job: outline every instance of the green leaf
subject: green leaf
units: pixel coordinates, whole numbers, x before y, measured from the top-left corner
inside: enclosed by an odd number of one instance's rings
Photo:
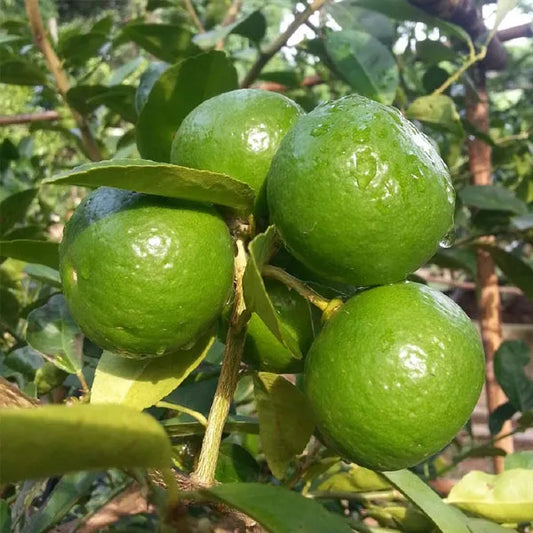
[[[521,451],[506,455],[504,462],[505,470],[509,470],[517,468],[520,468],[533,470],[533,451]]]
[[[279,375],[261,372],[254,379],[254,390],[260,425],[260,440],[269,468],[278,479],[282,479],[288,466],[295,456],[302,453],[310,438],[315,426],[313,418],[305,397],[297,388],[283,377]]]
[[[505,402],[497,407],[494,411],[490,412],[488,421],[489,429],[491,435],[497,435],[501,430],[505,422],[513,417],[517,413],[517,409],[509,402]]]
[[[277,234],[274,226],[270,226],[265,232],[256,236],[249,245],[250,257],[243,278],[243,290],[247,308],[258,315],[271,332],[283,345],[287,347],[296,358],[301,359],[302,355],[297,342],[291,334],[283,327],[267,292],[261,273],[262,268],[270,259],[277,247]]]
[[[214,51],[189,58],[171,67],[163,73],[155,83],[139,116],[137,124],[137,144],[142,157],[159,161],[168,162],[170,158],[170,151],[173,137],[180,124],[187,114],[205,100],[224,92],[230,91],[238,87],[236,70],[230,60],[221,52]]]
[[[66,95],[66,98],[69,105],[84,115],[92,112],[98,106],[95,104],[91,105],[90,103],[93,98],[105,92],[110,88],[104,85],[88,85],[80,84],[69,89]]]
[[[260,471],[258,463],[250,453],[244,448],[238,444],[227,442],[223,442],[220,448],[215,475],[215,479],[221,483],[244,482],[251,482],[258,481]]]
[[[175,419],[169,419],[161,422],[163,426],[171,438],[178,438],[196,435],[203,435],[206,427],[198,422],[185,422]],[[259,423],[257,419],[248,417],[230,415],[226,421],[224,428],[224,432],[231,433],[242,433],[255,435],[259,435]]]
[[[163,73],[168,69],[170,65],[164,62],[154,62],[149,64],[142,74],[140,78],[135,100],[135,105],[137,113],[139,114],[144,106],[155,83]]]
[[[317,489],[318,491],[341,492],[362,492],[384,490],[390,489],[391,485],[378,473],[357,465],[350,465],[349,470],[335,473],[321,482]]]
[[[467,520],[468,526],[472,533],[509,533],[510,529],[480,518],[470,518],[470,516]]]
[[[75,374],[81,371],[82,367],[83,347],[83,334],[78,326],[74,321],[69,312],[63,295],[57,294],[50,298],[45,305],[34,310],[28,315],[26,337],[28,344],[65,372]]]
[[[523,214],[527,212],[527,208],[526,204],[516,197],[512,191],[503,187],[495,185],[468,185],[458,192],[463,203],[467,205],[487,210],[507,211],[519,214]]]
[[[517,0],[497,0],[497,7],[494,25],[489,34],[485,43],[488,44],[509,12],[517,6]]]
[[[8,502],[2,499],[0,502],[0,533],[13,533],[12,524],[10,507]]]
[[[457,52],[452,47],[447,45],[440,41],[436,40],[425,39],[421,41],[416,41],[416,48],[417,56],[425,62],[429,64],[436,63],[443,61],[448,61],[453,62],[458,59]]]
[[[407,118],[439,126],[460,136],[464,135],[462,124],[454,102],[451,98],[445,95],[431,95],[420,97],[413,101],[406,111]]]
[[[58,243],[43,241],[20,239],[21,240],[4,241],[0,241],[0,257],[8,257],[22,261],[45,265],[57,269],[59,261],[58,249],[59,247]]]
[[[64,39],[60,40],[58,51],[60,57],[62,57],[69,66],[83,66],[90,58],[95,57],[109,39],[108,34],[100,31],[90,31],[86,33],[74,33],[69,35]]]
[[[519,411],[524,412],[533,409],[533,383],[524,372],[525,366],[529,364],[530,360],[529,347],[523,340],[509,340],[503,342],[494,355],[494,370],[496,378],[512,405]]]
[[[356,92],[385,104],[391,104],[394,99],[399,81],[398,67],[392,54],[388,48],[371,35],[357,30],[344,30],[339,32],[332,32],[326,36],[325,43],[326,50],[338,71],[346,81]]]
[[[136,72],[139,67],[140,66],[145,63],[145,59],[142,57],[137,57],[125,63],[113,71],[111,77],[108,82],[108,86],[114,86],[120,84],[135,72]]]
[[[93,484],[101,474],[97,472],[82,472],[65,475],[61,478],[51,493],[44,506],[40,508],[38,513],[33,514],[20,533],[41,533],[48,530],[53,526],[61,521],[62,519],[79,500],[88,494]]]
[[[21,373],[28,381],[32,381],[34,379],[36,371],[44,365],[44,360],[41,354],[34,350],[29,346],[25,346],[12,351],[4,357],[4,364],[11,369]]]
[[[505,471],[497,475],[493,475],[479,471],[471,471],[458,482],[451,490],[446,502],[470,513],[501,523],[513,523],[533,520],[533,470],[517,468]]]
[[[238,509],[256,520],[271,533],[294,533],[298,532],[313,533],[350,533],[351,529],[340,517],[329,512],[317,502],[303,497],[299,494],[277,486],[254,483],[230,483],[201,490],[207,499],[214,499],[227,505]]]
[[[55,269],[48,267],[44,265],[34,264],[28,264],[24,269],[25,273],[32,278],[39,281],[50,285],[55,288],[61,289],[62,285],[59,272]]]
[[[30,86],[46,84],[46,77],[43,71],[37,66],[23,59],[14,58],[5,61],[0,64],[0,83],[19,85],[26,85]]]
[[[213,337],[206,337],[199,340],[194,347],[161,357],[138,360],[130,359],[105,351],[100,360],[96,370],[91,392],[91,403],[95,404],[110,403],[126,405],[137,410],[141,410],[155,404],[179,386],[186,378],[202,361],[213,342]]]
[[[430,262],[444,268],[449,268],[454,269],[461,268],[473,275],[475,275],[477,266],[476,265],[476,255],[474,250],[465,248],[453,248],[441,249],[431,258]]]
[[[212,172],[146,160],[134,159],[114,159],[79,166],[61,175],[43,180],[42,184],[67,185],[80,185],[88,187],[108,186],[161,196],[204,202],[210,202],[249,212],[253,208],[254,196],[253,189],[248,185],[225,175]]]
[[[186,28],[176,25],[167,24],[136,23],[125,26],[122,31],[122,34],[156,57],[169,63],[173,63],[184,57],[199,53],[200,51],[191,41],[192,35]]]
[[[533,267],[521,259],[517,256],[498,247],[486,244],[477,244],[477,246],[488,251],[498,266],[509,280],[523,291],[528,298],[533,298]]]
[[[470,533],[467,523],[467,519],[462,515],[457,513],[446,505],[434,491],[413,473],[407,470],[401,470],[393,472],[383,472],[382,475],[387,479],[428,517],[437,527],[441,533]]]
[[[257,10],[231,24],[217,27],[206,32],[197,35],[193,38],[193,42],[200,47],[205,49],[213,47],[221,40],[225,39],[230,34],[238,34],[248,38],[254,43],[259,43],[264,37],[266,30],[266,20],[263,14]]]
[[[9,483],[26,479],[37,479],[76,471],[139,467],[150,468],[169,468],[171,464],[171,449],[169,440],[162,427],[150,416],[123,406],[78,404],[69,406],[51,405],[29,409],[11,408],[0,409],[0,449],[0,482]]]
[[[533,213],[529,213],[527,214],[521,215],[513,217],[511,220],[512,225],[519,231],[526,231],[533,228]]]
[[[1,215],[0,220],[0,235],[3,235],[9,231],[15,224],[23,219],[37,192],[36,188],[29,188],[3,197],[0,202],[0,211]]]

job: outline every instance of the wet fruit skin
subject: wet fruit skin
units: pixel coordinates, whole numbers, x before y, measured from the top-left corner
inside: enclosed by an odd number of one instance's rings
[[[230,294],[233,278],[233,245],[227,227],[213,207],[188,202],[140,194],[103,186],[84,199],[67,224],[60,248],[60,268],[66,301],[73,316],[89,339],[101,347],[129,357],[150,357],[162,355],[191,344],[216,320]]]
[[[304,298],[277,281],[266,279],[265,283],[267,291],[280,320],[282,327],[288,333],[292,335],[304,357],[310,346],[320,325],[320,314],[316,308],[312,308]],[[257,314],[253,313],[249,322],[243,355],[243,360],[254,368],[260,371],[276,373],[298,373],[303,370],[304,358],[300,359],[295,358],[288,349],[281,344],[264,323]]]
[[[367,290],[352,298],[327,322],[309,350],[304,370],[304,388],[316,417],[318,427],[325,440],[346,459],[371,469],[381,471],[402,469],[419,463],[444,447],[465,424],[476,404],[484,381],[484,357],[480,338],[473,324],[457,304],[438,291],[416,283],[405,282]]]
[[[352,95],[318,107],[307,115],[302,117],[284,138],[273,160],[267,180],[267,197],[271,220],[277,227],[289,251],[310,269],[331,280],[359,286],[378,285],[402,280],[432,256],[453,224],[454,194],[447,168],[428,139],[396,110],[358,95]]]
[[[176,132],[171,150],[171,162],[179,165],[222,173],[247,183],[256,191],[257,198],[256,203],[258,209],[263,212],[265,208],[264,189],[263,185],[273,157],[283,137],[303,112],[299,105],[281,94],[257,89],[241,89],[218,95],[203,102],[186,117]]]

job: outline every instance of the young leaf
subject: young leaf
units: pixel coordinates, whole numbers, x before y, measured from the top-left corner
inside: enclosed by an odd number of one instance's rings
[[[526,204],[516,197],[514,193],[510,190],[496,185],[468,185],[459,191],[459,196],[464,204],[475,207],[488,210],[507,211],[518,214],[524,214],[528,211]]]
[[[194,347],[161,357],[139,360],[130,359],[116,355],[110,352],[104,352],[97,366],[91,392],[91,404],[111,403],[126,405],[137,410],[141,410],[153,405],[166,396],[182,383],[186,378],[202,361],[213,342],[213,337],[205,337],[197,342]]]
[[[533,470],[517,468],[505,471],[497,475],[493,475],[479,471],[471,471],[465,476],[452,488],[446,502],[470,513],[501,523],[515,523],[533,520]]]
[[[56,242],[31,240],[23,239],[9,241],[0,241],[0,257],[8,257],[31,263],[41,264],[56,269],[58,268],[59,260],[58,250],[59,246]]]
[[[0,483],[9,483],[26,479],[37,479],[76,471],[139,467],[152,468],[168,468],[171,464],[171,446],[164,430],[152,417],[123,406],[109,405],[90,405],[78,404],[70,406],[51,405],[29,409],[12,408],[0,409],[0,449]]]
[[[295,358],[301,359],[302,355],[295,339],[283,327],[279,320],[278,316],[266,290],[261,273],[263,266],[267,263],[274,252],[277,245],[277,236],[275,226],[270,226],[265,232],[256,236],[249,245],[250,258],[243,279],[243,288],[244,296],[248,309],[256,313],[276,338],[291,351]]]
[[[210,202],[231,207],[237,210],[251,210],[254,200],[254,192],[249,185],[222,174],[140,159],[114,159],[106,161],[81,165],[68,172],[55,177],[44,180],[42,184],[67,185],[80,185],[88,187],[109,186],[150,194],[203,202]]]
[[[271,471],[278,479],[282,479],[291,460],[303,451],[309,440],[314,429],[314,422],[310,409],[304,396],[298,389],[283,377],[275,374],[263,373],[258,373],[254,380],[254,389],[260,426],[260,436],[261,444]]]
[[[59,368],[69,373],[75,374],[81,371],[82,367],[83,347],[83,334],[78,326],[74,321],[69,312],[63,295],[57,294],[50,298],[45,305],[34,310],[28,315],[26,337],[29,345],[42,354]]]
[[[336,68],[349,85],[356,91],[361,94],[385,104],[391,104],[394,99],[399,81],[399,76],[397,64],[390,50],[374,37],[367,33],[351,29],[331,33],[326,36],[325,43],[327,53],[334,63]]]
[[[514,408],[519,411],[525,412],[533,409],[533,383],[525,373],[524,368],[530,361],[530,357],[528,345],[523,340],[509,340],[503,342],[494,355],[494,370],[497,380]]]
[[[169,162],[172,140],[177,129],[187,114],[205,100],[224,92],[230,91],[238,87],[236,70],[228,58],[221,52],[212,51],[189,58],[171,67],[163,73],[155,83],[141,112],[136,125],[137,133],[137,144],[142,157],[164,162]]]
[[[382,475],[387,479],[428,517],[437,527],[441,533],[470,533],[467,523],[466,517],[456,512],[447,506],[434,491],[414,474],[408,470],[400,470],[392,472],[383,472]]]
[[[215,486],[201,491],[207,499],[214,499],[227,505],[238,509],[256,520],[271,533],[293,533],[297,532],[314,533],[351,533],[351,529],[340,517],[329,512],[317,502],[303,497],[299,494],[277,486],[254,483],[232,483]]]
[[[486,244],[478,244],[476,245],[488,251],[498,266],[509,280],[523,291],[528,298],[533,298],[533,268],[527,263],[515,255],[499,247]]]
[[[461,121],[454,102],[451,98],[445,95],[431,95],[420,97],[413,101],[406,111],[407,118],[436,125],[452,132],[459,136],[463,136],[464,132]]]
[[[101,474],[97,472],[80,472],[78,473],[68,474],[62,477],[54,488],[44,506],[41,507],[38,513],[33,514],[20,533],[41,533],[49,530],[62,519],[79,500],[87,495],[93,484]]]

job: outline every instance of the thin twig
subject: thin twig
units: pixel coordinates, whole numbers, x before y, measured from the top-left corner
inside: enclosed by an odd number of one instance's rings
[[[200,33],[204,33],[205,29],[197,14],[197,13],[191,0],[184,0],[185,7],[188,12],[191,19],[193,23],[196,27]]]
[[[156,404],[156,407],[164,408],[168,409],[187,414],[195,419],[201,424],[205,427],[207,426],[207,420],[203,414],[196,411],[188,408],[184,406],[171,403],[169,402],[161,401]]]
[[[25,0],[25,5],[31,30],[36,44],[43,54],[47,65],[50,72],[53,76],[58,90],[67,105],[66,95],[69,89],[69,83],[67,75],[63,69],[62,64],[46,36],[46,32],[39,8],[38,0]],[[86,154],[91,160],[96,161],[101,160],[101,156],[100,151],[85,119],[75,109],[70,108],[72,114],[80,130],[83,144]]]
[[[447,285],[447,286],[466,290],[476,290],[477,286],[475,282],[459,281],[455,280],[447,279],[441,277],[425,275],[419,276],[424,279],[426,282]],[[499,286],[498,288],[501,293],[515,294],[518,295],[523,294],[520,288],[516,287],[508,286]]]
[[[305,23],[314,12],[324,6],[329,0],[315,0],[302,12],[295,12],[293,21],[284,32],[277,37],[261,54],[245,76],[241,83],[241,87],[245,88],[250,86],[257,78],[264,67],[282,47],[286,44],[288,40],[301,25]]]
[[[13,115],[0,115],[0,126],[4,126],[18,124],[24,124],[33,122],[44,121],[54,121],[60,118],[58,111],[45,111],[38,113],[19,114]]]
[[[241,9],[242,5],[242,0],[234,0],[230,6],[221,24],[222,27],[228,26],[234,23]],[[217,50],[222,50],[224,46],[225,39],[223,38],[218,41],[218,42],[215,48]]]

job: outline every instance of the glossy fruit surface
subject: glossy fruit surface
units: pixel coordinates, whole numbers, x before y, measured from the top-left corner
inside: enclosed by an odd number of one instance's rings
[[[305,356],[319,328],[320,320],[320,313],[314,308],[301,296],[278,281],[266,279],[265,284],[269,295],[284,330],[294,338],[301,352]],[[275,373],[297,373],[303,371],[304,359],[296,359],[288,349],[281,344],[256,313],[253,313],[248,325],[247,335],[243,355],[243,360],[258,370]]]
[[[299,120],[283,140],[273,160],[267,181],[267,196],[271,220],[277,227],[289,251],[309,268],[332,280],[360,286],[383,284],[402,280],[432,256],[453,225],[454,193],[447,168],[430,141],[396,110],[358,95],[353,95],[320,106]]]
[[[263,185],[273,157],[282,139],[303,111],[296,103],[281,94],[257,89],[241,89],[218,95],[203,102],[186,117],[177,131],[171,148],[171,162],[179,165],[223,173],[247,183],[257,192],[257,205],[264,204],[264,196]]]
[[[318,427],[325,439],[346,459],[374,470],[397,470],[418,464],[447,445],[466,422],[477,402],[484,379],[484,357],[479,335],[470,320],[457,304],[438,291],[416,283],[401,283],[367,290],[352,298],[327,322],[309,350],[304,371],[304,387],[316,416]]]
[[[65,296],[71,313],[89,339],[104,348],[129,357],[158,356],[191,344],[216,320],[231,292],[233,273],[233,247],[227,226],[214,209],[208,206],[103,187],[86,197],[67,224],[60,250],[60,268]]]

